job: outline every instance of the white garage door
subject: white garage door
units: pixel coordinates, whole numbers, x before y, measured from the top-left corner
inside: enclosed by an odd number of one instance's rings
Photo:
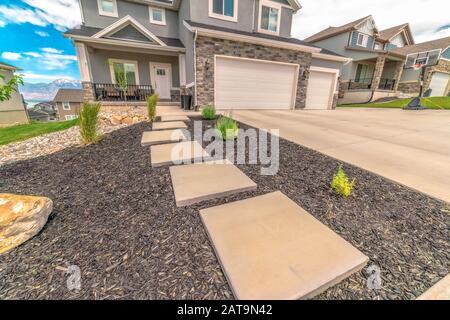
[[[332,93],[334,92],[334,86],[336,77],[336,73],[313,71],[311,70],[308,84],[306,104],[306,109],[329,109],[331,106]]]
[[[431,96],[445,96],[446,94],[445,90],[446,90],[450,79],[450,75],[448,74],[436,72],[433,74],[430,86],[430,89],[432,89]]]
[[[293,109],[295,102],[295,95],[297,86],[298,72],[297,73],[298,66],[293,64],[285,64],[256,60],[222,57],[216,56],[215,83],[215,104],[217,109]]]

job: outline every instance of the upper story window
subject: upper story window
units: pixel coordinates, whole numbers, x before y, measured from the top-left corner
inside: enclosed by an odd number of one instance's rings
[[[209,16],[212,17],[229,21],[237,22],[237,18],[238,0],[209,0]]]
[[[365,34],[359,33],[358,36],[357,41],[357,45],[362,47],[366,47],[367,49],[369,38],[369,36]]]
[[[117,2],[116,0],[97,0],[98,4],[98,8],[99,12],[100,15],[114,17],[118,17]]]
[[[62,103],[63,109],[64,110],[70,110],[70,102],[64,102]]]
[[[259,26],[258,31],[260,32],[279,35],[280,23],[281,8],[281,4],[269,1],[260,0],[259,17]]]
[[[377,50],[383,50],[383,44],[379,42],[375,42],[375,44],[374,49]]]
[[[150,18],[150,22],[154,24],[166,25],[166,13],[164,8],[149,7]]]

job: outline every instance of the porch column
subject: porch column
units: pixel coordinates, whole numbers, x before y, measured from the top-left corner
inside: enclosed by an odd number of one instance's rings
[[[397,61],[394,74],[394,78],[393,78],[395,81],[393,89],[394,91],[398,91],[399,86],[402,75],[404,68],[405,60],[403,60],[398,62]]]
[[[86,45],[84,43],[80,43],[76,42],[75,45],[80,74],[83,90],[83,100],[88,101],[95,100],[93,87],[91,70],[90,66],[88,53]]]
[[[372,90],[378,90],[380,83],[384,67],[386,59],[386,55],[382,54],[384,55],[379,55],[376,62],[373,78],[372,85]]]

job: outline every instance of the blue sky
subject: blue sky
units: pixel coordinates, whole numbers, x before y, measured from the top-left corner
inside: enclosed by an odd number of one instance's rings
[[[79,79],[79,74],[74,47],[69,40],[63,37],[62,32],[80,23],[79,11],[76,0],[0,0],[0,37],[1,41],[0,60],[23,69],[19,72],[24,75],[25,81],[31,83],[50,82],[58,78]],[[64,18],[69,16],[73,18]]]
[[[58,78],[79,79],[79,73],[74,48],[68,39],[63,38],[62,31],[75,27],[81,23],[81,17],[78,5],[78,0],[0,0],[0,60],[21,68],[27,82],[50,82]],[[421,42],[450,36],[450,0],[401,0],[397,1],[387,0],[300,0],[302,8],[293,19],[292,36],[302,39],[311,35],[329,26],[338,26],[371,14],[373,15],[380,30],[404,23],[409,22],[411,26],[416,42]]]

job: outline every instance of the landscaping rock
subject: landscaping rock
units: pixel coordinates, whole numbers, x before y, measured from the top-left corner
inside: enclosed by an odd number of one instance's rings
[[[48,198],[43,197],[25,196],[9,194],[0,194],[0,255],[20,245],[35,236],[44,227],[53,208],[53,202]]]
[[[112,125],[120,125],[122,122],[122,117],[120,116],[115,115],[109,118],[109,119]]]

